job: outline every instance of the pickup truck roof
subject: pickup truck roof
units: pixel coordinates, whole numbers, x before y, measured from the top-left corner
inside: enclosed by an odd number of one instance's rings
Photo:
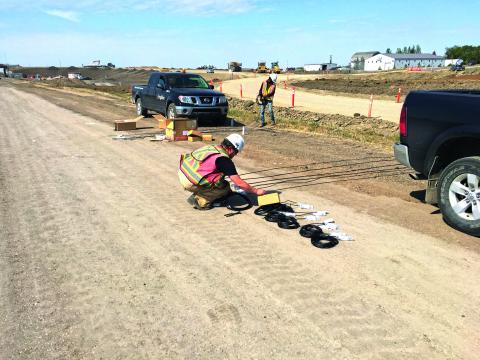
[[[155,86],[158,82],[160,78],[164,78],[168,86],[172,88],[177,88],[200,89],[209,89],[209,85],[201,76],[197,74],[187,73],[169,73],[155,72],[150,75],[149,86]]]

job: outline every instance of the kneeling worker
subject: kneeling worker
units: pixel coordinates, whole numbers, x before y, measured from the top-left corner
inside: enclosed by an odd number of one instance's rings
[[[238,134],[231,134],[225,138],[220,145],[206,145],[188,154],[182,154],[180,161],[180,167],[178,172],[179,180],[185,190],[193,193],[188,201],[197,209],[201,210],[210,209],[214,201],[227,197],[231,191],[229,184],[224,178],[227,177],[236,185],[247,192],[253,193],[259,196],[264,195],[266,191],[252,187],[239,176],[232,160],[231,159],[244,148],[244,140],[242,136]]]

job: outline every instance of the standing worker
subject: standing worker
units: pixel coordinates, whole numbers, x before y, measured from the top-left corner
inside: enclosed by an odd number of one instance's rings
[[[231,134],[225,138],[221,144],[217,145],[206,145],[188,154],[182,154],[180,161],[180,167],[178,171],[179,180],[185,190],[193,193],[187,201],[198,210],[206,210],[212,208],[215,201],[220,201],[227,198],[231,191],[229,183],[225,181],[225,177],[229,177],[232,182],[243,190],[260,196],[266,193],[264,190],[254,188],[242,179],[238,174],[234,164],[231,159],[243,149],[244,145],[244,140],[242,136],[238,134]]]
[[[273,125],[275,125],[275,121],[273,109],[273,99],[275,94],[277,78],[277,74],[272,73],[267,80],[264,81],[261,86],[258,95],[259,100],[260,98],[260,117],[261,123],[260,127],[265,127],[265,109],[268,107],[271,123]]]

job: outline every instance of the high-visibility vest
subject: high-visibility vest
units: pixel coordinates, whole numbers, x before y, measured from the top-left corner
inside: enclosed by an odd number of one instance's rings
[[[217,170],[215,163],[216,159],[220,157],[229,157],[227,151],[221,146],[207,145],[188,154],[181,155],[180,162],[180,169],[190,182],[194,185],[205,187],[220,187],[224,186],[224,181],[225,175]]]
[[[272,101],[275,93],[275,84],[270,84],[270,86],[267,80],[262,83],[262,95],[263,99],[268,101]]]

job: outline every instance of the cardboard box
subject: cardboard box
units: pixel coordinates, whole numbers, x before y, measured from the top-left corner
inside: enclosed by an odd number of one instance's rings
[[[136,121],[128,120],[118,120],[116,121],[115,122],[115,131],[121,131],[136,130]]]
[[[156,114],[152,117],[158,121],[158,128],[162,129],[166,129],[168,126],[172,121],[164,117],[164,116],[160,114]]]
[[[202,140],[201,137],[195,136],[188,136],[188,141],[191,142],[201,141]]]
[[[201,138],[202,137],[202,133],[200,131],[196,130],[191,130],[189,131],[188,132],[188,136],[199,137]]]
[[[209,134],[202,134],[202,141],[214,141],[213,135]]]
[[[269,193],[271,194],[261,195],[263,196],[258,196],[257,201],[258,199],[258,205],[260,206],[278,203],[280,202],[280,198],[278,193]]]
[[[166,129],[166,130],[165,134],[167,139],[174,141],[187,141],[188,139],[187,131],[178,131],[170,129]]]
[[[184,131],[195,130],[198,128],[197,124],[197,120],[193,119],[183,118],[177,118],[179,119],[170,120],[167,124],[166,128],[169,129],[179,131]]]

